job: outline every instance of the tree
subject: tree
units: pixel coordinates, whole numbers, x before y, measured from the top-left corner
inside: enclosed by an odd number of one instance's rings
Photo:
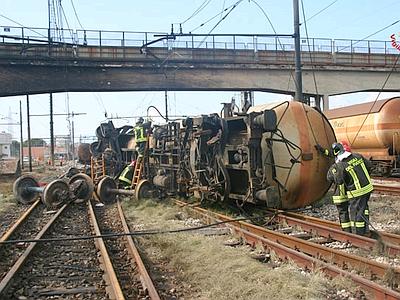
[[[43,139],[37,138],[32,138],[31,141],[31,146],[34,147],[43,147],[47,145],[45,141]],[[28,147],[28,140],[25,140],[23,143],[24,148],[25,147]]]

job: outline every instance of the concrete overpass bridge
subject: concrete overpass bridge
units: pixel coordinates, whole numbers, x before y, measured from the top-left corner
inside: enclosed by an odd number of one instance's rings
[[[48,43],[48,29],[36,28],[0,27],[0,76],[0,96],[7,96],[55,92],[134,91],[163,91],[167,90],[182,91],[238,91],[243,90],[261,91],[291,94],[295,93],[294,72],[294,43],[291,37],[274,37],[263,35],[211,35],[171,36],[167,39],[158,40],[163,33],[146,32],[78,31],[65,30],[59,35],[61,42]],[[302,39],[301,44],[303,71],[303,91],[306,96],[315,98],[317,102],[324,98],[324,108],[328,107],[328,96],[363,91],[400,91],[400,69],[394,67],[397,62],[398,50],[393,48],[390,41],[368,41],[317,39]]]

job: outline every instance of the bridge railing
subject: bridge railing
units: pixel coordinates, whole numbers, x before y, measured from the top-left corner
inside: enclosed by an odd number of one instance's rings
[[[0,26],[0,43],[14,43],[38,45],[49,45],[49,36],[53,36],[51,42],[55,45],[60,44],[74,46],[76,54],[76,48],[83,46],[114,47],[140,47],[167,35],[166,33],[156,32],[115,31],[99,30],[74,30],[68,29],[58,30],[43,28]],[[256,53],[260,51],[294,52],[294,40],[290,37],[278,37],[262,35],[200,35],[182,36],[178,34],[175,38],[163,39],[149,45],[148,48],[163,48],[167,50],[178,49],[201,49],[250,50]],[[399,54],[398,50],[393,48],[390,41],[333,39],[321,38],[301,38],[301,50],[305,52],[311,51],[315,58],[327,54],[335,55],[350,54],[358,59],[367,59],[370,64],[374,58],[364,56],[357,58],[357,54]],[[64,56],[66,51],[56,51],[54,55]],[[100,51],[100,58],[104,52]],[[349,61],[353,62],[352,56]]]

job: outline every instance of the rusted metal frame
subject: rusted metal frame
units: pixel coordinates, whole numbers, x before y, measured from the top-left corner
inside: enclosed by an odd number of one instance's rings
[[[107,275],[110,282],[113,295],[110,295],[110,298],[115,299],[125,299],[114,269],[110,258],[104,242],[102,238],[99,238],[94,240],[101,254],[101,258],[104,264],[105,270],[106,275]],[[100,231],[91,201],[89,201],[88,205],[90,220],[95,232],[95,235],[101,235],[101,231]]]
[[[343,231],[339,228],[333,228],[315,223],[312,223],[287,216],[283,214],[276,215],[274,220],[278,220],[280,222],[286,222],[290,226],[297,226],[301,227],[305,231],[310,232],[327,238],[331,238],[338,241],[345,242],[350,242],[354,246],[368,250],[372,250],[374,248],[379,248],[382,243],[374,239],[358,235],[353,234]],[[400,254],[400,247],[396,245],[386,244],[384,249],[385,253],[392,256]]]
[[[128,245],[128,250],[134,258],[136,264],[140,274],[140,279],[143,286],[145,290],[147,290],[149,296],[152,300],[156,300],[161,299],[148,272],[135,245],[132,236],[128,235],[124,238],[126,238]],[[130,231],[125,218],[120,201],[117,201],[117,203],[119,214],[125,233],[129,233]]]
[[[34,248],[37,244],[37,242],[31,242],[27,249],[24,252],[15,263],[12,267],[3,278],[1,282],[0,283],[0,296],[1,296],[11,282],[13,278],[19,270],[23,265],[31,253]],[[64,204],[58,211],[48,222],[37,235],[35,238],[37,240],[41,239],[48,229],[52,226],[54,222],[60,215],[65,209],[68,205],[69,204]]]
[[[231,228],[243,238],[251,245],[262,244],[264,247],[273,251],[283,260],[292,259],[297,265],[310,270],[320,270],[326,274],[333,277],[337,276],[341,276],[349,278],[366,291],[375,299],[400,299],[400,294],[390,289],[368,280],[358,275],[348,272],[337,267],[292,249],[280,244],[278,242],[270,240],[236,226],[232,223],[225,225]],[[212,216],[198,207],[193,208],[182,202],[178,201],[176,203],[180,206],[187,206],[191,211],[199,216],[208,223],[219,221],[222,221],[217,217]]]
[[[282,214],[298,219],[300,219],[307,222],[310,222],[324,226],[336,229],[341,230],[340,224],[337,223],[332,221],[322,219],[291,212],[285,212],[281,211]],[[380,232],[374,231],[372,230],[371,232],[378,236],[382,239],[383,242],[392,244],[393,245],[400,246],[400,236],[396,234],[385,232]],[[273,211],[275,210],[270,210]]]
[[[41,202],[39,199],[35,201],[28,210],[24,212],[12,226],[12,227],[9,228],[6,233],[1,236],[0,241],[1,242],[3,242],[9,239],[9,238],[26,219],[31,213],[39,204]],[[0,243],[0,247],[1,249],[1,245]]]
[[[235,221],[230,223],[238,227],[251,232],[259,236],[273,240],[283,245],[310,255],[322,260],[323,259],[334,262],[338,265],[346,267],[352,267],[364,273],[368,271],[371,276],[376,276],[383,279],[385,275],[389,270],[393,271],[397,279],[400,280],[400,268],[393,268],[388,265],[380,263],[361,257],[350,254],[313,243],[307,241],[270,230],[251,224],[240,221]],[[194,209],[200,211],[206,214],[212,214],[213,217],[223,221],[231,221],[235,219],[200,208],[197,207]]]

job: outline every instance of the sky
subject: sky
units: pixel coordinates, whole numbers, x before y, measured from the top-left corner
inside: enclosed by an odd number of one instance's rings
[[[107,1],[103,0],[61,0],[68,23],[63,20],[64,28],[80,29],[158,32],[170,32],[173,23],[176,32],[181,24],[184,33],[208,33],[220,21],[212,33],[266,33],[293,34],[293,0],[242,0],[224,20],[219,13],[239,0],[150,0],[146,1],[120,0]],[[299,0],[300,4],[301,36],[306,36],[302,8],[304,7],[308,36],[318,38],[359,40],[368,37],[372,40],[389,41],[389,36],[394,33],[400,35],[400,22],[389,26],[399,20],[400,0],[319,0]],[[97,126],[108,117],[115,116],[121,117],[145,115],[148,105],[155,105],[164,113],[164,92],[104,92],[100,93],[61,93],[53,94],[55,113],[63,114],[68,111],[76,113],[85,113],[74,117],[75,137],[93,136]],[[230,102],[232,97],[238,97],[238,92],[168,92],[169,115],[192,115],[205,114],[221,111],[221,102]],[[48,27],[48,0],[1,0],[0,13],[0,26]],[[19,122],[19,100],[23,101],[23,121],[26,125],[26,105],[25,96],[0,97],[0,124]],[[337,107],[375,100],[377,93],[358,93],[331,97],[330,107]],[[49,138],[49,117],[31,117],[31,137]],[[45,114],[49,112],[49,95],[30,95],[31,114]],[[255,96],[255,104],[271,101],[287,100],[289,96],[257,92]],[[68,123],[65,116],[54,116],[55,135],[68,135]],[[0,130],[12,133],[15,139],[19,139],[19,126],[0,125]],[[135,123],[133,119],[120,119],[112,121],[118,126]],[[398,95],[393,93],[381,93],[380,98]],[[203,6],[202,10],[194,15],[197,9]],[[24,126],[24,137],[26,138],[26,126]],[[205,22],[215,16],[211,22]]]

